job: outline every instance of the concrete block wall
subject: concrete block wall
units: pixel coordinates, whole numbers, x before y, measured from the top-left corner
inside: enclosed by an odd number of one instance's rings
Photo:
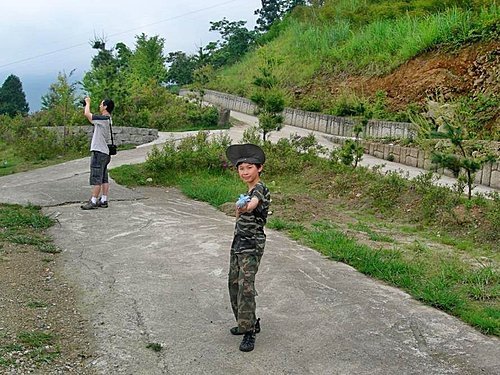
[[[306,129],[318,131],[333,135],[348,137],[354,136],[354,121],[349,118],[329,115],[290,108],[286,108],[283,113],[284,117],[284,124],[290,125]],[[414,132],[410,123],[393,122],[370,120],[362,137],[381,138],[387,137],[403,139],[412,136]],[[229,94],[219,92],[211,90],[205,90],[204,101],[226,108],[251,115],[255,115],[256,106],[248,99]],[[192,93],[188,90],[180,90],[179,95],[186,96]]]
[[[410,166],[427,170],[432,170],[432,165],[430,152],[413,147],[409,147],[390,144],[386,144],[361,140],[365,153],[378,158]],[[475,183],[491,187],[496,189],[500,189],[500,162],[489,162],[484,165],[482,169],[476,173],[475,179]],[[454,177],[452,171],[445,169],[438,169],[437,173],[451,177]],[[331,141],[342,145],[346,138],[339,137],[330,137]]]
[[[345,141],[345,137],[353,137],[354,122],[348,118],[304,111],[298,109],[286,108],[284,114],[284,124],[321,132],[331,135],[332,141],[341,144]],[[429,153],[417,148],[371,142],[364,140],[365,153],[386,160],[390,159],[397,163],[430,170],[432,165]],[[362,138],[384,138],[403,139],[413,137],[414,131],[410,123],[379,121],[370,120],[367,125]],[[204,101],[226,108],[251,115],[255,114],[256,107],[250,100],[233,95],[210,90],[205,91]],[[487,163],[480,172],[476,172],[475,183],[500,189],[500,162]],[[452,172],[447,170],[439,170],[436,172],[452,177]],[[192,93],[188,90],[181,90],[179,95],[184,96]]]
[[[138,145],[148,143],[158,138],[158,130],[156,129],[129,127],[113,126],[113,136],[115,145],[129,144]],[[83,126],[69,126],[65,129],[71,134],[82,132],[86,134],[90,140],[92,138],[93,126],[89,125]],[[58,132],[62,136],[65,127],[60,126],[58,127],[47,127],[47,129],[52,129]]]

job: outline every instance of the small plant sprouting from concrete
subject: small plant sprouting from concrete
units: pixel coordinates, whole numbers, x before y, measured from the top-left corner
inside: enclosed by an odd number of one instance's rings
[[[163,348],[162,344],[158,343],[148,343],[146,346],[146,348],[150,349],[156,352],[160,352]]]

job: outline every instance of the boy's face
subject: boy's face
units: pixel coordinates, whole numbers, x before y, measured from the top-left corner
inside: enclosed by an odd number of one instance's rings
[[[254,164],[246,163],[242,163],[238,165],[238,172],[241,179],[247,183],[251,183],[254,182],[259,179],[259,174],[262,170],[263,168],[262,166],[258,167]]]

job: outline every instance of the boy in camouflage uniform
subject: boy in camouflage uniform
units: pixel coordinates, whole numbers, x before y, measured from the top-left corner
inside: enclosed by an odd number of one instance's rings
[[[264,250],[266,238],[264,231],[270,202],[270,191],[260,179],[260,175],[265,161],[265,155],[261,148],[252,144],[244,144],[240,145],[231,145],[226,152],[227,157],[237,169],[240,177],[247,184],[248,190],[247,195],[240,197],[236,209],[236,221],[233,241],[231,247],[228,280],[230,299],[233,312],[238,325],[230,329],[231,334],[244,336],[239,349],[246,352],[254,349],[256,333],[260,332],[260,324],[255,313],[256,307],[255,300],[256,292],[254,284],[256,275]]]

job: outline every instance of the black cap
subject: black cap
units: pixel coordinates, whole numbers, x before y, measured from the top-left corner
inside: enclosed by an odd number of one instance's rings
[[[236,144],[228,147],[226,151],[226,155],[233,165],[237,167],[240,163],[260,164],[264,164],[265,160],[265,155],[263,151],[259,146],[252,144]]]

